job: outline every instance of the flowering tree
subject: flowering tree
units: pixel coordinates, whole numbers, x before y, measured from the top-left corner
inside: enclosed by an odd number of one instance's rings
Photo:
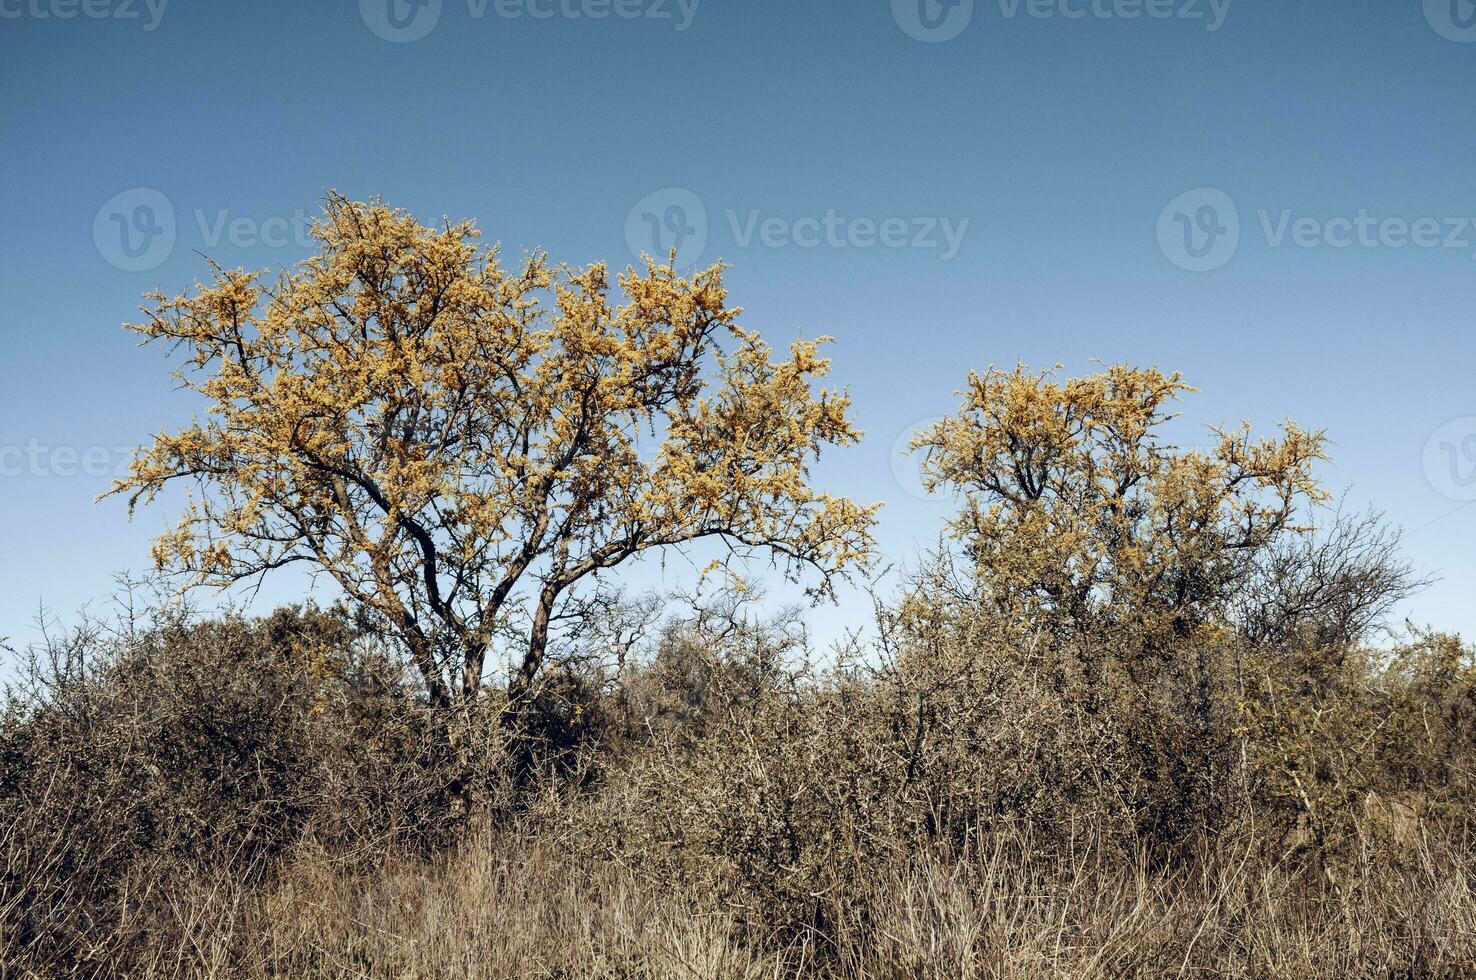
[[[1051,373],[1033,373],[1022,367],[970,375],[959,412],[918,435],[913,447],[925,449],[924,482],[929,489],[944,487],[960,491],[965,502],[951,529],[968,552],[974,579],[982,592],[1027,621],[1091,637],[1122,626],[1149,645],[1176,637],[1183,640],[1202,626],[1223,618],[1236,586],[1246,581],[1275,544],[1303,529],[1296,521],[1298,506],[1328,499],[1310,469],[1323,456],[1324,436],[1287,421],[1278,437],[1253,438],[1248,426],[1212,429],[1210,447],[1184,452],[1163,437],[1172,402],[1189,388],[1178,375],[1118,364],[1090,377],[1059,380]]]
[[[1244,693],[1237,601],[1290,541],[1306,540],[1305,512],[1328,498],[1312,471],[1323,455],[1324,436],[1287,422],[1276,435],[1253,437],[1247,425],[1213,429],[1203,449],[1181,449],[1165,433],[1175,399],[1188,388],[1177,374],[1118,364],[1091,376],[1065,379],[1019,367],[970,375],[959,411],[920,434],[914,445],[926,450],[924,485],[960,492],[964,504],[951,526],[963,558],[963,575],[944,577],[949,602],[924,592],[904,609],[924,641],[934,640],[955,610],[966,627],[979,618],[1007,639],[960,674],[985,677],[989,691],[1007,691],[1026,714],[1038,708],[1065,720],[1082,742],[1063,741],[1043,754],[1038,740],[1027,759],[1052,759],[1057,772],[1088,772],[1143,835],[1175,839],[1227,797],[1218,787],[1236,776],[1234,750]]]
[[[875,509],[812,488],[807,467],[824,446],[855,442],[847,395],[813,387],[828,368],[815,341],[795,343],[781,359],[727,307],[720,265],[687,277],[651,260],[617,278],[625,302],[612,306],[606,265],[557,269],[538,253],[510,272],[467,221],[425,228],[403,211],[333,196],[313,231],[320,253],[275,278],[213,266],[213,281],[184,296],[149,295],[145,321],[130,328],[185,354],[176,378],[207,401],[210,419],[156,437],[109,493],[128,495],[131,508],[179,480],[191,485],[190,501],[178,526],[155,542],[155,561],[195,584],[229,585],[299,562],[324,572],[407,646],[433,704],[444,708],[479,696],[487,653],[503,637],[517,642],[508,701],[514,708],[527,697],[546,656],[551,627],[581,583],[645,550],[717,538],[739,555],[770,553],[792,574],[811,570],[818,591],[868,557]]]

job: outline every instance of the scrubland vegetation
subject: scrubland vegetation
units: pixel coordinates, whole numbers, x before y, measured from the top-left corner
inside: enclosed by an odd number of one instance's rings
[[[53,639],[8,703],[3,732],[3,948],[10,975],[301,976],[919,977],[1081,975],[1463,976],[1476,969],[1476,865],[1469,836],[1476,702],[1471,652],[1447,636],[1422,635],[1384,654],[1353,646],[1261,655],[1252,669],[1226,658],[1210,724],[1165,724],[1174,685],[1122,690],[1103,704],[1080,687],[1079,656],[1121,651],[1021,643],[988,615],[964,613],[946,623],[888,623],[887,648],[870,663],[810,666],[794,621],[757,621],[732,602],[674,618],[620,668],[593,650],[550,673],[526,725],[538,745],[520,776],[494,714],[459,719],[474,741],[476,811],[461,817],[435,801],[451,772],[433,750],[435,719],[401,662],[339,614],[285,609],[264,620],[186,621],[176,613],[110,634],[94,623]]]
[[[619,589],[618,564],[635,553],[709,539],[764,556],[817,592],[879,566],[870,534],[877,510],[812,488],[808,465],[821,448],[855,441],[845,395],[811,388],[827,367],[810,342],[779,358],[735,320],[716,267],[689,278],[654,262],[619,279],[629,302],[612,308],[604,269],[552,270],[539,255],[507,274],[462,224],[427,230],[399,211],[333,199],[318,232],[323,254],[272,285],[226,270],[190,297],[155,297],[142,333],[184,347],[183,379],[211,403],[211,420],[155,440],[115,491],[143,503],[177,479],[198,490],[181,525],[155,549],[164,581],[229,585],[302,561],[340,585],[340,606],[285,608],[263,618],[197,612],[171,594],[129,590],[117,614],[85,619],[23,650],[0,717],[0,954],[7,976],[601,977],[1476,976],[1476,652],[1459,638],[1390,619],[1421,583],[1381,518],[1337,508],[1317,478],[1325,437],[1289,423],[1273,436],[1214,429],[1208,449],[1180,450],[1163,434],[1186,384],[1159,370],[1116,365],[1084,379],[997,369],[968,376],[958,411],[918,436],[928,488],[960,501],[935,550],[875,599],[875,617],[836,649],[813,649],[802,609],[778,612],[720,565],[685,597],[637,597]]]

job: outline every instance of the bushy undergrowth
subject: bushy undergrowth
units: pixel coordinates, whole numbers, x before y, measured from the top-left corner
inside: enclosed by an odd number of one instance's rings
[[[1174,669],[1134,677],[1127,650],[1018,634],[983,607],[947,602],[924,586],[881,616],[879,645],[814,665],[795,616],[760,622],[733,602],[670,621],[639,656],[571,658],[551,675],[520,735],[496,718],[438,719],[417,694],[400,660],[341,613],[287,609],[261,620],[166,615],[108,632],[93,623],[37,647],[0,720],[0,947],[10,975],[843,977],[1101,975],[1458,975],[1476,970],[1476,852],[1469,837],[1476,772],[1476,673],[1471,650],[1443,634],[1416,634],[1390,651],[1355,642],[1316,647],[1228,637],[1211,649],[1178,652]],[[454,722],[456,755],[433,750]],[[1086,684],[1087,670],[1116,678],[1106,691]]]

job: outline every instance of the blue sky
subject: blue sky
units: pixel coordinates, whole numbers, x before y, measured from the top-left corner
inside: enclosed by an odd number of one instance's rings
[[[1409,530],[1409,557],[1442,580],[1406,610],[1417,619],[1476,634],[1476,505],[1476,334],[1472,330],[1476,277],[1476,9],[1466,0],[959,0],[486,0],[207,3],[185,0],[0,0],[0,295],[0,502],[4,516],[0,635],[21,636],[40,601],[63,613],[109,592],[113,571],[147,566],[147,542],[172,516],[159,507],[128,522],[121,502],[92,503],[121,448],[186,420],[194,407],[171,388],[164,358],[120,330],[148,288],[183,289],[205,270],[202,253],[233,267],[290,265],[307,253],[297,227],[332,187],[357,198],[377,194],[427,220],[468,215],[512,254],[540,244],[563,262],[630,261],[632,246],[681,239],[684,260],[728,260],[732,297],[770,340],[833,334],[834,381],[850,387],[867,441],[823,460],[816,477],[832,490],[886,503],[880,540],[890,556],[907,560],[935,537],[951,505],[915,497],[893,447],[916,424],[948,411],[969,367],[1127,360],[1181,370],[1202,392],[1184,402],[1185,423],[1297,420],[1329,430],[1336,459],[1323,476],[1356,505],[1374,503]],[[857,618],[863,605],[856,595],[816,618],[822,636]],[[282,582],[258,601],[290,598],[298,584]]]

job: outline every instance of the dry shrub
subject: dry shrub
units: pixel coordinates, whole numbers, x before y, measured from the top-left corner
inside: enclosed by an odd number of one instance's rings
[[[1296,825],[1298,842],[1324,851],[1366,847],[1368,837],[1406,837],[1426,820],[1457,827],[1469,819],[1476,796],[1476,657],[1453,636],[1419,632],[1408,642],[1387,653],[1363,648],[1282,652],[1257,650],[1245,659],[1241,730],[1249,804],[1273,825]]]
[[[231,878],[260,879],[277,856],[306,840],[330,840],[341,855],[377,850],[392,841],[424,844],[444,835],[445,809],[435,803],[447,775],[426,734],[433,720],[406,682],[398,662],[338,613],[286,609],[258,622],[231,615],[210,621],[170,612],[143,626],[89,621],[33,650],[0,718],[0,928],[9,951],[56,965],[85,963],[118,940],[121,923],[151,910],[162,886],[183,869],[221,868]]]
[[[638,679],[633,707],[651,732],[650,745],[608,779],[604,823],[587,834],[619,848],[623,861],[650,861],[653,854],[724,882],[726,901],[753,912],[756,928],[827,930],[837,917],[832,898],[846,895],[871,868],[931,850],[960,855],[983,833],[1018,834],[1043,854],[1106,846],[1126,855],[1154,839],[1142,835],[1143,813],[1169,805],[1150,796],[1163,782],[1143,762],[1149,748],[1168,755],[1168,748],[1132,742],[1145,728],[1138,716],[1125,719],[1113,703],[1087,704],[1069,660],[1037,646],[1021,647],[996,618],[972,614],[925,626],[887,617],[881,661],[819,670],[807,662],[784,624],[729,623],[721,642],[692,623],[667,633],[650,670]],[[1176,798],[1180,811],[1204,819]]]
[[[1242,846],[1248,867],[1274,873],[1285,902],[1315,903],[1322,913],[1381,902],[1383,874],[1396,874],[1399,894],[1464,888],[1476,763],[1473,653],[1451,637],[1421,636],[1386,657],[1360,645],[1318,650],[1187,647],[1174,656],[1186,671],[1209,671],[1210,714],[1175,719],[1202,696],[1166,663],[1156,684],[1122,682],[1103,691],[1086,687],[1082,660],[1092,656],[1114,671],[1118,650],[1087,651],[1015,635],[984,608],[954,608],[946,618],[883,618],[884,655],[868,665],[815,669],[787,623],[685,623],[666,633],[651,666],[630,681],[630,707],[650,744],[607,772],[597,807],[582,812],[577,836],[595,857],[677,880],[707,883],[737,914],[744,935],[818,936],[833,944],[843,930],[865,935],[882,910],[857,903],[878,870],[938,859],[966,876],[980,859],[980,839],[1021,848],[1011,900],[1064,871],[1104,879],[1133,868],[1168,879],[1219,874],[1218,853]],[[1473,937],[1450,932],[1435,943],[1445,955],[1464,948]],[[1276,697],[1254,697],[1246,679],[1259,670]]]
[[[171,621],[109,639],[84,630],[52,645],[36,686],[13,692],[3,727],[4,878],[0,880],[0,957],[23,975],[489,977],[883,977],[1455,975],[1476,970],[1476,860],[1469,833],[1476,741],[1473,652],[1449,636],[1420,635],[1382,656],[1365,643],[1246,640],[1169,650],[1157,675],[1127,678],[1126,651],[1020,632],[987,607],[916,590],[911,608],[882,610],[880,647],[817,666],[795,613],[763,621],[732,600],[669,623],[650,650],[606,670],[596,649],[551,673],[525,737],[534,765],[511,767],[495,735],[471,724],[462,733],[482,810],[449,835],[443,794],[448,764],[425,729],[438,721],[400,679],[398,661],[338,615],[292,610],[261,620]],[[1207,677],[1214,711],[1174,720],[1174,708],[1205,703],[1194,679]],[[1124,673],[1104,691],[1087,679]]]

